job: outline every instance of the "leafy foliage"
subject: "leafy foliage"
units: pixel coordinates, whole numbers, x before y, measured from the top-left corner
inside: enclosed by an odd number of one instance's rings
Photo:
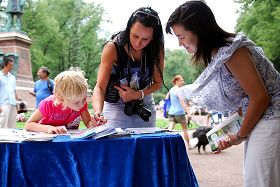
[[[258,45],[262,47],[264,51],[266,56],[273,62],[275,66],[278,71],[280,70],[280,39],[279,35],[280,29],[280,0],[239,0],[234,2],[241,4],[240,16],[236,26],[236,30],[240,32],[241,31],[245,33]]]
[[[89,84],[93,85],[95,81],[97,69],[99,64],[102,47],[104,40],[98,38],[98,33],[99,27],[103,13],[103,8],[93,3],[89,4],[79,0],[62,0],[58,1],[54,0],[49,0],[33,1],[29,0],[26,4],[25,12],[23,16],[23,29],[33,41],[31,51],[32,67],[34,78],[36,78],[36,72],[40,66],[46,66],[50,68],[52,72],[51,76],[53,77],[62,71],[72,66],[78,66],[85,71],[86,75],[89,80]]]
[[[200,67],[196,67],[192,65],[191,60],[191,55],[188,55],[184,50],[176,49],[174,50],[166,49],[165,54],[165,59],[164,78],[164,82],[167,88],[169,89],[173,86],[171,81],[175,75],[181,74],[184,78],[185,82],[185,84],[189,84],[193,82],[196,79],[203,69]],[[161,93],[158,97],[161,97],[163,93],[164,95],[169,91],[163,87],[159,92]],[[160,99],[164,99],[164,96],[163,98]],[[159,100],[158,98],[156,99]]]

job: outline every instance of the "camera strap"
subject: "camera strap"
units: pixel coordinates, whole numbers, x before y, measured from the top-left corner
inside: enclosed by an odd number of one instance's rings
[[[141,57],[140,66],[140,73],[139,71],[140,80],[141,82],[141,75],[145,73],[146,69],[146,54],[143,48],[143,53]],[[131,80],[132,75],[131,68],[130,60],[128,57],[127,62],[127,76],[128,86],[130,86],[129,84]],[[130,46],[128,43],[128,54],[131,54],[132,55]],[[143,55],[144,57],[144,67],[143,64]],[[134,57],[132,56],[131,56],[132,58]]]

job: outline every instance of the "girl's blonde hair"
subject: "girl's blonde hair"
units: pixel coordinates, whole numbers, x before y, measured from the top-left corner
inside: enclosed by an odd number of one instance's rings
[[[64,107],[68,106],[69,101],[78,99],[82,98],[86,96],[88,87],[87,80],[84,76],[84,72],[82,71],[77,67],[76,68],[72,67],[67,70],[60,73],[55,77],[54,82],[54,93],[55,99],[54,104],[56,105],[60,103],[62,103]]]

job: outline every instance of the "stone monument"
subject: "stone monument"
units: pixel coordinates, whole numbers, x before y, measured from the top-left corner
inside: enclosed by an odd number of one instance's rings
[[[0,30],[0,49],[2,53],[1,55],[12,56],[10,57],[16,58],[14,64],[13,73],[16,77],[17,91],[18,94],[21,99],[27,102],[29,108],[35,108],[35,98],[29,94],[29,90],[32,90],[34,86],[34,83],[32,75],[32,69],[31,62],[30,47],[32,43],[31,39],[27,35],[25,32],[21,31],[21,16],[23,13],[23,6],[24,0],[8,0],[8,4],[5,12],[9,15],[4,18],[9,20],[1,21],[5,23]],[[20,16],[17,15],[17,13],[11,13],[11,10],[18,11],[17,7],[21,7],[19,14]],[[17,16],[17,20],[15,21],[13,20],[15,15]],[[15,8],[8,10],[9,6]]]

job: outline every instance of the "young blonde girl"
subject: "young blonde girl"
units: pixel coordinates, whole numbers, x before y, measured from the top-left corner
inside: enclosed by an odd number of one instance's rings
[[[69,70],[62,72],[55,77],[54,82],[54,94],[41,101],[38,108],[30,117],[26,122],[25,129],[29,131],[33,131],[46,132],[52,134],[59,134],[66,133],[68,129],[78,129],[80,122],[80,117],[81,117],[86,127],[89,128],[98,125],[97,121],[93,118],[91,116],[88,110],[88,106],[86,101],[88,85],[83,72],[76,68],[70,68]],[[100,119],[102,124],[105,122],[104,118]]]

